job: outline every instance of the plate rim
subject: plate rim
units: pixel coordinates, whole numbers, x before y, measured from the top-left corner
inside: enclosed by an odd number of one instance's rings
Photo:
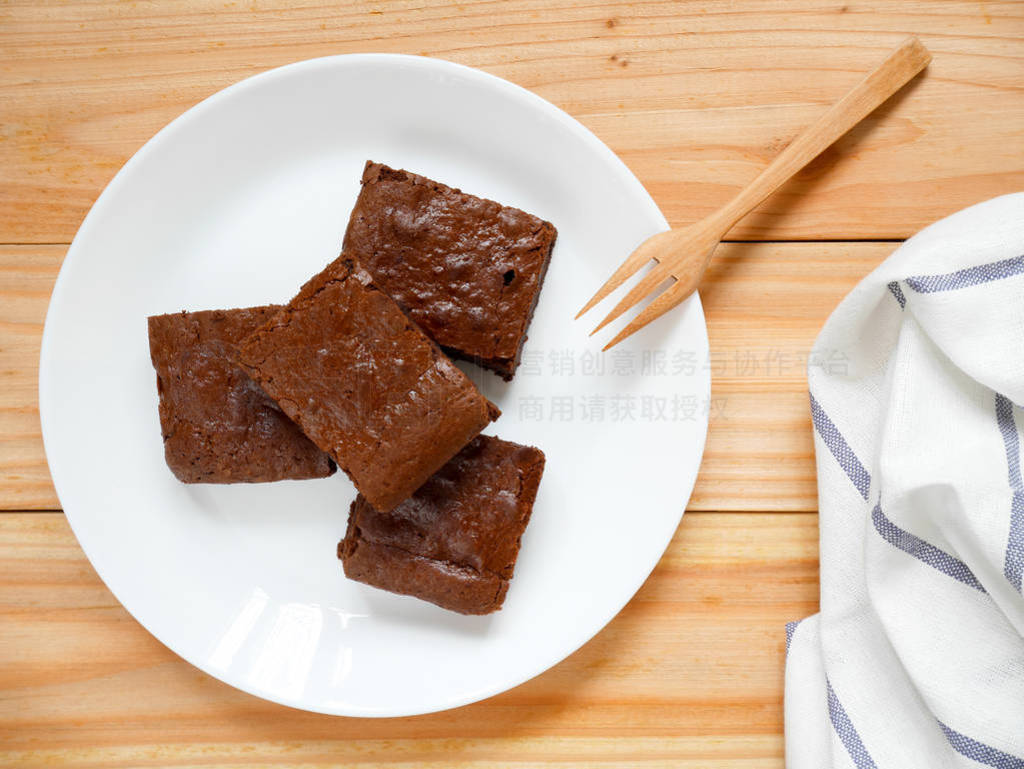
[[[670,228],[658,204],[622,159],[605,143],[572,115],[533,91],[492,73],[440,58],[401,53],[361,52],[309,58],[274,67],[241,79],[205,97],[168,122],[134,152],[102,190],[83,219],[64,256],[48,302],[40,348],[37,388],[41,434],[48,469],[64,516],[86,558],[107,589],[132,618],[153,637],[182,660],[228,686],[273,703],[300,710],[335,716],[367,718],[409,717],[450,710],[488,699],[517,687],[555,667],[592,640],[626,607],[661,561],[685,515],[704,459],[710,415],[701,411],[697,426],[696,472],[688,488],[678,517],[666,535],[664,547],[629,591],[626,600],[600,619],[590,634],[569,649],[559,649],[552,660],[547,655],[526,673],[498,684],[463,694],[435,707],[377,709],[327,708],[295,698],[283,697],[224,675],[153,631],[127,604],[119,591],[110,585],[101,567],[90,554],[75,523],[76,516],[65,505],[60,482],[52,469],[50,446],[55,441],[44,396],[51,378],[48,361],[52,358],[52,314],[66,292],[68,264],[77,264],[78,254],[100,214],[116,191],[130,179],[136,166],[159,149],[166,137],[239,91],[307,69],[376,62],[453,73],[503,91],[548,114],[605,159],[620,183],[632,188],[633,193],[649,201],[664,230]],[[698,291],[692,295],[704,349],[710,350],[706,319]],[[697,388],[706,400],[711,395],[711,374],[704,370]]]

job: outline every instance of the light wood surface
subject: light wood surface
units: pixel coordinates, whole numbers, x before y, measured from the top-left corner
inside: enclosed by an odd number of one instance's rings
[[[1024,33],[1024,4],[1017,2],[782,0],[682,2],[575,2],[571,0],[453,3],[442,0],[360,2],[239,0],[165,3],[101,0],[73,3],[9,0],[0,6],[0,80],[4,117],[0,140],[0,243],[68,243],[97,194],[127,158],[161,127],[206,95],[267,68],[317,56],[362,51],[426,54],[485,69],[535,91],[579,119],[622,156],[660,203],[673,227],[697,220],[721,205],[758,174],[779,150],[908,33],[918,34],[935,57],[928,73],[813,164],[738,227],[733,237],[746,239],[899,238],[960,207],[1024,186],[1019,150],[1024,133],[1024,62],[1019,41]]]
[[[0,4],[0,512],[0,718],[0,766],[147,766],[632,767],[781,768],[784,623],[815,612],[817,600],[816,493],[805,372],[816,334],[842,296],[910,234],[953,210],[1024,186],[1024,5],[1018,2],[713,0],[699,3],[513,0],[509,2],[266,0],[151,2],[6,0]],[[586,647],[547,673],[501,696],[458,710],[410,719],[368,721],[325,717],[279,707],[231,689],[184,663],[151,637],[116,603],[85,559],[59,511],[58,506],[40,443],[36,391],[38,349],[49,293],[68,245],[88,208],[122,163],[162,126],[201,99],[234,82],[271,67],[316,56],[367,50],[427,54],[482,68],[533,90],[574,115],[619,153],[650,190],[674,227],[698,220],[733,196],[830,103],[907,34],[918,34],[935,57],[927,72],[807,167],[731,231],[734,240],[775,241],[725,244],[701,285],[711,341],[714,401],[704,465],[687,514],[659,567],[627,608]]]
[[[444,766],[588,766],[777,767],[781,753],[781,683],[786,621],[814,612],[817,599],[817,531],[815,514],[687,514],[656,572],[614,622],[578,652],[547,673],[503,695],[455,711],[397,720],[342,719],[305,713],[273,705],[237,691],[191,668],[139,627],[97,579],[60,514],[0,514],[0,681],[4,692],[0,704],[0,765],[25,766],[55,761],[76,766],[112,767],[180,763],[297,766],[306,764]]]

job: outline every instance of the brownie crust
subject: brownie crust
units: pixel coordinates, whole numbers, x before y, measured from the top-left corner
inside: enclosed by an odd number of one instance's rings
[[[487,436],[478,436],[409,498],[388,513],[376,512],[361,495],[351,505],[346,536],[338,545],[338,555],[348,578],[393,592],[411,595],[463,614],[488,614],[501,608],[513,573],[523,533],[528,524],[545,463],[544,454],[538,449]]]
[[[374,282],[353,260],[344,254],[304,285],[296,297],[240,345],[239,363],[322,450],[326,451],[352,480],[357,489],[374,508],[387,511],[407,498],[500,413]]]
[[[385,292],[397,301],[423,330],[451,355],[476,362],[510,381],[518,365],[527,330],[537,303],[557,234],[554,225],[523,211],[465,193],[422,176],[368,161],[363,172],[361,191],[351,215],[344,241],[344,250],[359,260]]]
[[[266,482],[287,479],[306,479],[330,476],[335,470],[334,462],[311,441],[235,362],[238,342],[273,316],[281,307],[267,306],[249,308],[160,315],[148,318],[151,359],[156,370],[160,418],[166,462],[176,477],[186,483]]]

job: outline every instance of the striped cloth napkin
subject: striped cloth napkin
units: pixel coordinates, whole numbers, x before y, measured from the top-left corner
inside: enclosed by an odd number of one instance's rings
[[[1024,420],[1024,193],[1001,197],[954,214],[915,235],[855,288],[831,315],[817,341],[818,358],[809,365],[810,404],[814,424],[820,508],[821,611],[787,627],[785,724],[788,769],[839,767],[904,769],[981,766],[1024,769],[1024,485],[1021,466],[1021,432]]]

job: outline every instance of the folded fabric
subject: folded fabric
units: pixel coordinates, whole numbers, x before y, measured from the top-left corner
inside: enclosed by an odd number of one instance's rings
[[[858,285],[833,313],[819,336],[808,372],[818,474],[820,521],[821,611],[787,627],[786,748],[788,769],[835,767],[898,769],[983,766],[1024,769],[1024,485],[1021,462],[1024,392],[1024,193],[1001,197],[954,214],[915,235]]]

